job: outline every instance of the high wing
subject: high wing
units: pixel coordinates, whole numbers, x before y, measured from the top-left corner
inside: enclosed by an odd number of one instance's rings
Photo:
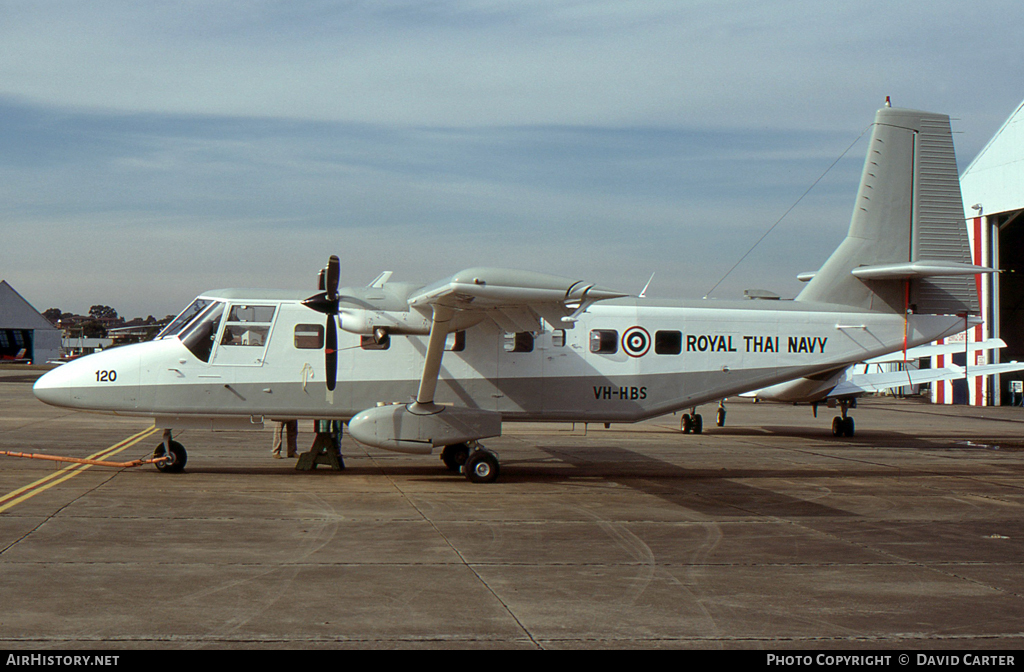
[[[596,301],[627,296],[627,294],[600,287],[594,284],[559,276],[519,270],[477,267],[464,270],[440,282],[427,286],[408,298],[410,307],[424,312],[438,306],[444,306],[464,315],[489,319],[507,331],[536,331],[540,329],[540,317],[557,328],[572,328],[575,316]]]
[[[575,317],[596,301],[627,296],[625,294],[584,282],[558,276],[518,270],[479,267],[464,270],[444,280],[426,287],[408,298],[409,306],[431,318],[431,326],[426,358],[416,402],[421,405],[432,404],[446,338],[449,333],[489,320],[507,332],[541,331],[542,319],[556,328],[566,329],[574,327]]]
[[[433,403],[447,334],[469,328],[488,320],[509,332],[542,330],[542,319],[556,328],[571,329],[577,316],[596,301],[627,296],[626,294],[569,278],[526,271],[481,267],[467,269],[409,295],[408,304],[411,310],[418,311],[430,320],[429,338],[419,388],[413,403],[372,408],[356,414],[349,422],[349,434],[363,443],[393,450],[427,453],[435,446],[457,444],[501,434],[501,413],[476,408],[444,406]]]

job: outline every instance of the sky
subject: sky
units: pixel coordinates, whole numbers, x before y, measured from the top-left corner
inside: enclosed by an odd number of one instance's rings
[[[575,0],[179,1],[0,1],[0,275],[37,308],[85,313],[92,304],[109,304],[125,317],[172,314],[205,290],[228,287],[316,288],[316,274],[332,253],[342,260],[342,285],[365,285],[386,269],[398,280],[432,282],[470,266],[501,266],[565,275],[636,295],[654,274],[647,296],[735,299],[752,287],[791,297],[801,289],[795,274],[817,269],[846,234],[873,113],[885,103],[951,115],[960,169],[964,169],[1024,98],[1024,44],[1016,34],[1024,9],[1012,1],[817,1]],[[777,222],[770,235],[730,274],[729,270]]]

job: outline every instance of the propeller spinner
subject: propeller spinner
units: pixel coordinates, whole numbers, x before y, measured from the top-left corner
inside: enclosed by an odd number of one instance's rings
[[[327,265],[320,273],[319,287],[322,292],[307,299],[301,303],[314,310],[326,314],[325,368],[327,389],[332,392],[336,388],[337,370],[337,328],[335,316],[339,314],[339,305],[340,297],[337,292],[340,276],[340,260],[336,255],[332,255]]]

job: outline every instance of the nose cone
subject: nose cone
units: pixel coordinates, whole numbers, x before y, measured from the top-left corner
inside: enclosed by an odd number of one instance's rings
[[[33,393],[40,401],[54,406],[65,407],[70,406],[71,390],[71,383],[70,378],[65,369],[69,364],[65,364],[45,374],[37,380],[33,387]]]
[[[139,384],[139,351],[137,346],[124,346],[89,355],[65,364],[39,378],[33,388],[34,395],[45,403],[55,406],[114,413],[135,410]]]

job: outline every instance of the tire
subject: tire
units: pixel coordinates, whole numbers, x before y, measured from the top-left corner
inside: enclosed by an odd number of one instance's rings
[[[448,470],[458,473],[467,460],[469,455],[469,447],[464,443],[459,443],[446,446],[442,449],[441,458]]]
[[[684,414],[682,417],[680,429],[682,433],[687,434],[691,433],[693,430],[693,421],[692,417],[688,414]]]
[[[843,418],[837,416],[833,419],[832,426],[832,433],[834,437],[841,437],[844,433],[844,424]]]
[[[500,469],[498,460],[496,455],[489,451],[485,450],[477,450],[470,455],[463,466],[463,471],[466,477],[470,482],[477,483],[489,483],[493,482],[497,479]]]
[[[175,441],[170,441],[170,450],[173,460],[169,462],[164,462],[156,463],[156,468],[163,473],[181,473],[184,469],[187,462],[187,454],[185,448],[179,443]],[[157,458],[165,456],[165,448],[163,443],[159,443],[152,457]]]
[[[843,435],[847,437],[853,437],[855,432],[855,427],[853,418],[848,416],[843,422]]]
[[[725,427],[726,412],[724,408],[720,408],[717,412],[716,417],[716,423],[718,427]]]
[[[702,416],[699,414],[695,414],[693,417],[693,433],[698,434],[702,434],[703,425]]]

